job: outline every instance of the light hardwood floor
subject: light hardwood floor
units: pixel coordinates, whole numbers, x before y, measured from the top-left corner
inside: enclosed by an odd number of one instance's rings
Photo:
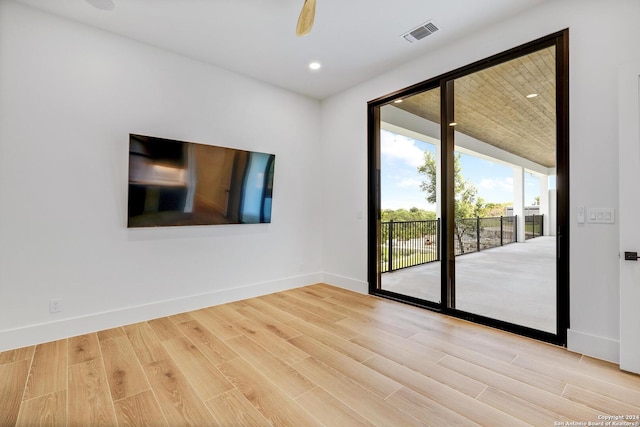
[[[640,416],[640,377],[619,371],[617,366],[534,341],[398,303],[320,284],[26,348],[0,353],[0,426],[98,426],[102,425],[195,426],[411,426],[415,425],[550,426],[569,421],[596,422],[606,415]]]

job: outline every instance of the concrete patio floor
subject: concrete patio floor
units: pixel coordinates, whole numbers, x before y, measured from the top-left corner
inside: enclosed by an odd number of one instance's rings
[[[456,309],[556,334],[556,237],[544,236],[517,243],[456,257]],[[431,301],[440,302],[440,262],[431,263],[382,274],[382,289]]]

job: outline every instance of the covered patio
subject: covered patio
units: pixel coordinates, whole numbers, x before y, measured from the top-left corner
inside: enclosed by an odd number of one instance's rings
[[[556,238],[552,236],[542,236],[519,243],[514,243],[482,251],[456,257],[456,309],[493,318],[556,334]],[[434,302],[440,302],[441,270],[441,263],[437,261],[382,274],[381,281],[382,289]]]

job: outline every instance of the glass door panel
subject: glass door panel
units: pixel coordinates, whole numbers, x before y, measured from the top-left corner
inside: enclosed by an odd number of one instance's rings
[[[542,331],[556,334],[556,259],[556,240],[554,226],[556,221],[555,200],[556,150],[555,50],[552,46],[464,76],[454,80],[454,117],[449,124],[454,130],[454,176],[455,218],[453,239],[455,251],[454,309]]]
[[[379,259],[379,274],[378,289],[412,299],[440,304],[441,295],[440,160],[441,155],[440,134],[440,88],[438,87],[380,106],[380,129],[379,142],[380,181]]]

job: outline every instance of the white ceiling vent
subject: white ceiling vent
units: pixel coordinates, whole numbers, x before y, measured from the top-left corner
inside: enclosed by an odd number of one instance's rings
[[[412,43],[416,41],[420,40],[430,35],[439,30],[439,29],[432,21],[428,21],[422,24],[414,29],[405,34],[401,35],[404,39]]]

